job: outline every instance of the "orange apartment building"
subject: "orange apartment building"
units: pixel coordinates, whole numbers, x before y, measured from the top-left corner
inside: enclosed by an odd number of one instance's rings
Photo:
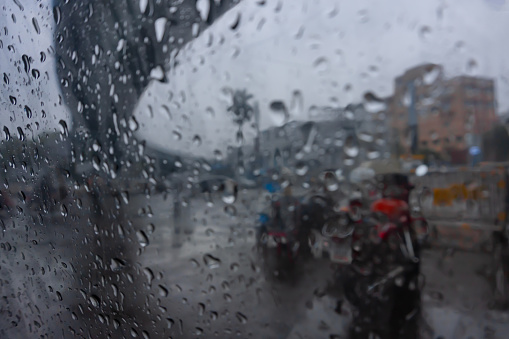
[[[398,146],[399,154],[407,155],[424,150],[432,150],[453,163],[465,163],[468,159],[468,151],[471,146],[479,146],[482,134],[490,130],[498,118],[495,112],[495,91],[493,79],[467,76],[461,76],[445,79],[442,66],[435,64],[425,64],[410,69],[395,79],[395,89],[393,97],[389,101],[389,114],[393,140]]]

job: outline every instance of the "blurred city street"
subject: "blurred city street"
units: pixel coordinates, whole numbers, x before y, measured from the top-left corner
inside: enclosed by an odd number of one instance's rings
[[[85,336],[100,337],[102,327],[92,325],[106,322],[113,333],[128,335],[133,331],[185,338],[214,337],[316,338],[316,332],[325,338],[346,338],[352,318],[352,308],[345,300],[340,310],[336,309],[337,301],[342,299],[340,288],[334,285],[333,271],[329,259],[300,258],[293,267],[277,267],[258,251],[255,240],[255,221],[264,199],[262,192],[257,190],[241,190],[235,204],[225,204],[219,196],[213,196],[208,203],[203,196],[189,198],[183,206],[160,195],[135,194],[115,208],[114,199],[105,198],[101,204],[103,211],[122,217],[106,217],[88,221],[84,210],[72,207],[65,218],[58,210],[52,216],[53,224],[44,224],[44,230],[26,239],[17,248],[2,259],[3,270],[10,266],[10,277],[21,277],[26,268],[47,270],[47,274],[32,278],[32,284],[47,295],[33,295],[31,300],[19,300],[21,305],[38,305],[37,299],[54,300],[47,309],[37,311],[40,323],[55,324],[54,333],[43,333],[33,324],[19,323],[14,327],[6,317],[2,322],[2,328],[11,328],[4,333],[13,337],[24,325],[26,333],[67,337],[70,333],[62,332],[60,322],[68,324],[67,330]],[[443,246],[425,250],[422,256],[425,285],[418,322],[421,338],[504,338],[509,328],[509,313],[494,308],[494,290],[489,278],[493,267],[492,256],[479,252],[454,251]],[[83,278],[97,285],[89,287],[91,292],[85,292],[80,285]],[[151,314],[132,315],[144,305],[150,305]],[[5,228],[24,229],[21,223],[10,225],[4,221]],[[79,230],[75,225],[88,222],[95,225]],[[70,219],[74,220],[74,227],[69,226]],[[95,231],[83,234],[86,229]],[[88,252],[80,246],[91,248]],[[4,237],[3,244],[10,242]],[[24,265],[18,264],[23,257]]]

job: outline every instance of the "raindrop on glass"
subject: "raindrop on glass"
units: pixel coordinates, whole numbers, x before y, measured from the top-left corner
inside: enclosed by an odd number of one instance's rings
[[[198,147],[199,146],[201,146],[202,142],[201,137],[199,135],[195,135],[193,138],[193,144]]]
[[[205,254],[203,257],[203,261],[206,266],[211,269],[214,269],[219,267],[221,263],[220,259],[211,255],[212,254]]]
[[[24,108],[25,113],[28,119],[29,117],[29,119],[32,118],[32,112],[30,108],[31,107],[29,107],[25,105]]]
[[[165,27],[167,22],[167,19],[163,17],[162,17],[155,20],[154,24],[156,36],[157,41],[160,42],[162,41],[165,31]]]
[[[39,70],[35,69],[32,69],[31,74],[32,72],[32,76],[36,79],[38,79],[40,77],[40,73]]]
[[[145,247],[149,245],[149,240],[147,236],[144,231],[141,230],[136,232],[136,236],[139,243],[142,247]]]
[[[313,63],[313,67],[317,72],[322,73],[327,72],[329,69],[329,62],[327,58],[323,57],[318,57]]]
[[[248,320],[246,316],[240,312],[237,312],[236,315],[237,320],[242,324],[246,324]]]
[[[133,116],[129,119],[128,123],[129,129],[134,132],[135,130],[136,132],[139,128],[139,125],[135,117]]]
[[[32,23],[37,34],[40,34],[40,28],[37,20],[34,16],[34,18],[32,18]]]
[[[60,133],[65,136],[68,136],[68,129],[67,124],[64,120],[60,120],[59,123]]]
[[[53,10],[53,14],[55,22],[58,25],[60,23],[61,19],[61,12],[60,7],[56,6],[55,6]]]
[[[353,158],[356,157],[359,153],[359,148],[355,139],[353,136],[349,136],[345,141],[344,147],[344,151],[346,155]]]
[[[25,53],[23,56],[22,54],[22,59],[24,67],[24,70],[27,74],[30,70],[30,59]]]
[[[206,21],[209,15],[210,8],[210,4],[209,0],[197,0],[196,3],[196,8],[198,11],[202,20],[202,21]]]
[[[101,302],[99,297],[94,295],[92,295],[89,299],[90,302],[92,306],[97,308],[98,307],[100,306]]]

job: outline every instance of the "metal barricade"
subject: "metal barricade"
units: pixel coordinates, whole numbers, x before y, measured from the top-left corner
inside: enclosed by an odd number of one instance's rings
[[[507,167],[498,166],[489,168],[464,168],[442,171],[431,171],[425,176],[412,178],[416,188],[415,192],[420,205],[422,215],[430,221],[439,221],[443,225],[447,224],[460,226],[464,228],[478,228],[496,230],[503,230],[506,223],[508,202],[507,185],[508,171]]]

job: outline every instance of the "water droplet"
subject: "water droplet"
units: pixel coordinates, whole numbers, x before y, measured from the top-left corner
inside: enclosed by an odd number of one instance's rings
[[[136,232],[136,236],[139,243],[142,247],[145,247],[149,245],[149,240],[147,236],[144,231],[140,230]]]
[[[129,129],[134,132],[135,130],[136,132],[139,128],[139,125],[135,117],[133,116],[129,119],[128,123]]]
[[[478,64],[476,60],[474,59],[469,59],[467,63],[466,68],[467,73],[471,75],[475,75],[477,73],[478,69]]]
[[[373,160],[379,158],[380,156],[380,152],[375,150],[371,150],[373,151],[368,151],[367,156],[369,160]]]
[[[370,113],[377,113],[385,110],[387,106],[386,107],[386,102],[372,93],[368,92],[364,94],[364,98],[363,105],[366,111]]]
[[[172,119],[173,118],[170,110],[166,105],[162,105],[160,111],[166,115],[171,121]]]
[[[210,254],[205,254],[203,257],[204,264],[209,268],[212,269],[218,268],[220,266],[221,262],[219,258],[215,257]]]
[[[20,11],[24,11],[24,6],[18,1],[20,0],[14,0],[14,3],[17,5],[20,10]]]
[[[235,182],[230,180],[228,180],[224,182],[224,188],[222,198],[223,202],[227,204],[233,204],[236,200],[237,192],[236,188],[237,186]]]
[[[365,142],[369,143],[373,142],[374,138],[372,134],[367,131],[365,131],[359,130],[359,132],[357,134],[359,139]]]
[[[145,13],[146,10],[148,5],[148,0],[140,0],[139,5],[140,11],[141,13]]]
[[[426,175],[428,171],[428,167],[425,165],[420,165],[416,168],[415,172],[416,176],[422,176]]]
[[[46,60],[46,55],[45,53],[41,51],[40,54],[40,61],[43,62]]]
[[[214,150],[214,156],[216,160],[216,161],[220,161],[223,160],[223,156],[221,151],[219,150]]]
[[[313,63],[313,67],[317,72],[322,73],[327,72],[329,69],[329,62],[327,58],[323,57],[318,57]]]
[[[122,270],[125,266],[125,262],[121,259],[117,258],[112,258],[111,261],[110,267],[112,271],[118,271]]]
[[[100,306],[101,302],[99,297],[95,295],[92,295],[89,299],[89,300],[93,307],[97,307],[96,308]]]
[[[431,28],[428,26],[422,26],[419,31],[419,34],[420,38],[424,41],[428,41],[431,34]]]
[[[92,150],[95,152],[99,152],[101,150],[101,146],[98,140],[97,141],[96,139],[92,145]]]
[[[239,264],[237,263],[233,263],[230,265],[230,269],[234,272],[238,271],[239,267]]]
[[[4,71],[3,75],[3,79],[5,84],[9,85],[9,83],[10,81],[8,76]]]
[[[339,184],[337,178],[335,174],[331,172],[326,172],[324,178],[324,182],[326,189],[330,192],[334,192],[338,190],[339,186]]]
[[[292,96],[290,107],[290,112],[293,117],[299,117],[301,116],[303,112],[303,108],[304,104],[302,92],[300,90],[297,90],[293,91]]]
[[[63,217],[67,217],[68,215],[68,210],[65,204],[61,204],[60,206],[60,210],[61,214]]]
[[[207,107],[205,111],[206,115],[210,118],[214,118],[215,117],[215,113],[213,109],[214,108],[208,107]]]
[[[297,175],[302,176],[306,175],[309,169],[308,165],[304,162],[298,162],[295,170]]]
[[[83,111],[84,107],[82,102],[80,101],[78,101],[77,105],[77,109],[78,113],[83,113]]]
[[[24,133],[21,127],[17,127],[18,137],[20,141],[24,141],[25,139],[26,138]]]
[[[31,109],[27,106],[25,104],[24,109],[25,113],[28,119],[29,117],[29,119],[32,118],[32,113]]]
[[[64,120],[60,120],[59,123],[60,133],[65,136],[68,136],[68,128],[66,122]]]
[[[285,104],[281,101],[272,101],[270,104],[270,108],[272,113],[271,117],[273,121],[277,126],[281,126],[287,122],[288,122],[289,118],[289,113],[287,109]]]
[[[175,322],[173,319],[169,318],[165,319],[167,320],[167,325],[168,329],[171,329],[173,326]]]
[[[154,278],[154,274],[152,270],[149,268],[147,267],[143,269],[143,272],[147,278],[149,285],[151,285],[152,281]]]
[[[5,140],[8,141],[12,138],[11,137],[9,129],[5,126],[3,127],[5,128],[3,128]]]
[[[198,147],[199,146],[202,144],[202,141],[200,136],[199,135],[195,135],[193,138],[193,144]]]
[[[30,70],[30,58],[25,54],[23,54],[22,57],[22,59],[24,67],[24,70],[27,74]]]
[[[155,67],[150,71],[150,78],[157,80],[161,82],[165,82],[166,80],[166,78],[164,70],[162,66],[159,65]]]
[[[202,20],[202,21],[206,21],[208,19],[210,8],[210,4],[209,0],[197,0],[196,3],[196,8],[198,11]]]
[[[236,207],[232,205],[228,205],[224,207],[224,212],[228,215],[232,217],[236,216],[237,212]]]
[[[33,69],[31,73],[32,73],[32,76],[36,79],[38,79],[40,77],[40,73],[39,70],[35,69]]]
[[[32,23],[34,27],[37,34],[40,34],[40,28],[37,20],[34,16],[32,19]]]
[[[246,316],[240,312],[237,312],[236,315],[237,320],[242,324],[246,324],[248,320]]]
[[[158,285],[159,291],[159,295],[162,297],[167,297],[169,293],[168,289],[164,286],[162,285]]]
[[[177,140],[181,140],[182,138],[182,134],[179,132],[175,130],[174,130],[172,134],[174,139]]]
[[[165,31],[165,27],[167,22],[167,19],[163,17],[162,17],[155,20],[154,24],[156,36],[157,41],[160,42],[162,41]]]
[[[432,67],[431,69],[427,70],[427,71],[423,76],[423,83],[426,85],[430,85],[436,82],[439,78],[441,74],[441,71],[439,67]]]
[[[355,139],[353,136],[348,136],[346,140],[345,141],[344,147],[344,151],[346,155],[353,158],[356,157],[359,153],[359,148]]]
[[[16,105],[17,103],[17,101],[16,97],[12,96],[9,96],[9,101],[10,99],[11,104]]]
[[[61,19],[61,11],[59,6],[55,6],[53,9],[53,14],[55,22],[58,25],[60,23]]]

